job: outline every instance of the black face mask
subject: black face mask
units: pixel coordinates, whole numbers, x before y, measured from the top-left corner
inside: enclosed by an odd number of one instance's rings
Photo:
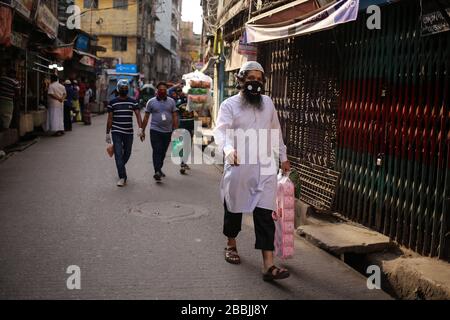
[[[254,95],[260,95],[264,93],[263,83],[262,83],[258,81],[246,81],[244,85],[244,91],[248,91],[250,93]]]
[[[262,82],[257,81],[247,81],[243,86],[244,99],[252,105],[255,105],[260,106],[262,99],[261,95],[264,91]]]

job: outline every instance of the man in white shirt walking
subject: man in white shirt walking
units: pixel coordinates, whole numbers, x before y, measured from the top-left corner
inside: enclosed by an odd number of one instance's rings
[[[281,161],[281,167],[285,173],[291,169],[286,153],[286,147],[282,138],[278,116],[271,98],[262,94],[265,80],[263,67],[258,63],[253,61],[244,64],[237,75],[239,94],[228,98],[221,104],[214,133],[214,137],[220,151],[225,153],[224,173],[221,183],[221,197],[225,210],[223,233],[229,239],[224,252],[226,261],[235,264],[240,264],[240,259],[237,249],[236,238],[241,229],[242,213],[253,213],[256,240],[254,248],[262,251],[263,263],[263,279],[267,281],[287,278],[289,274],[288,270],[275,266],[273,259],[275,225],[271,214],[276,208],[276,199],[278,154]],[[257,140],[251,141],[253,136]]]
[[[47,127],[48,131],[53,132],[55,136],[60,136],[64,134],[64,109],[63,105],[66,95],[66,90],[64,86],[59,83],[57,76],[53,74],[51,77],[51,83],[48,89],[48,112]]]

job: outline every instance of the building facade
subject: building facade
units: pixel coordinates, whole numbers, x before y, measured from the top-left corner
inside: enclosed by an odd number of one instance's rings
[[[148,79],[151,77],[151,57],[154,52],[154,32],[155,12],[157,1],[147,0],[127,1],[129,0],[76,0],[75,3],[81,10],[81,27],[84,31],[96,36],[99,46],[106,48],[106,51],[99,53],[99,57],[106,62],[106,68],[113,68],[118,64],[132,64],[137,66],[137,70],[144,77]]]
[[[197,34],[194,34],[193,27],[193,22],[187,22],[181,21],[181,45],[179,53],[181,62],[181,74],[186,74],[193,71],[194,64],[198,62],[200,58],[200,47],[201,35]]]
[[[81,11],[81,27],[84,31],[97,36],[99,45],[105,47],[106,51],[99,54],[101,58],[117,59],[116,63],[133,64],[137,64],[138,39],[140,35],[138,25],[138,11],[139,2],[135,1],[129,1],[105,0],[101,1],[95,0],[76,0],[76,5],[80,7]]]
[[[157,21],[155,23],[155,55],[154,60],[156,63],[156,74],[154,78],[157,80],[174,81],[178,81],[181,77],[180,69],[181,65],[181,60],[178,54],[180,49],[181,41],[180,33],[181,29],[181,10],[182,0],[160,0],[155,5]]]

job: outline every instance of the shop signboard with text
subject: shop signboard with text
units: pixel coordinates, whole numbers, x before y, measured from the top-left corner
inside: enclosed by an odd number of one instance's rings
[[[34,0],[15,0],[14,2],[15,8],[17,11],[25,17],[29,19],[31,16],[31,14],[33,7]]]
[[[58,32],[59,22],[58,20],[47,6],[43,4],[41,4],[38,9],[37,13],[36,22],[39,28],[45,32],[48,36],[48,37],[53,39],[57,37]]]

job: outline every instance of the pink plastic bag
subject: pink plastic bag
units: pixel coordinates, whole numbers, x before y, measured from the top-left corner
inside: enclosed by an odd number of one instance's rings
[[[273,218],[275,222],[275,239],[274,243],[275,249],[275,255],[283,259],[292,258],[294,253],[294,229],[295,207],[295,189],[294,185],[288,176],[282,176],[281,171],[278,176],[277,191],[277,210],[273,214]]]

